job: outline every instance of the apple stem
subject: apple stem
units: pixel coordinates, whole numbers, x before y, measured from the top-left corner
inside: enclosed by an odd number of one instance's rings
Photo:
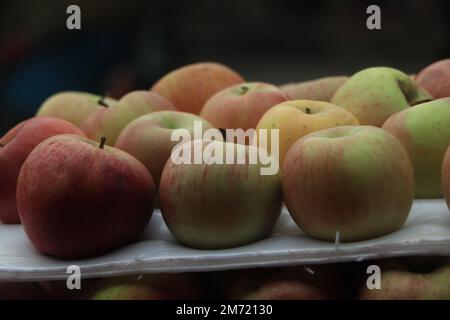
[[[305,111],[307,114],[311,114],[311,109],[310,108],[306,108]]]
[[[249,89],[247,86],[241,86],[241,91],[242,89],[241,94],[242,95],[243,95],[247,93]]]
[[[224,128],[219,128],[219,130],[221,133],[224,140],[226,140],[226,129]]]
[[[100,149],[104,149],[104,147],[106,143],[107,139],[106,137],[102,137],[101,140],[99,147]]]
[[[5,145],[0,143],[0,148],[6,147],[5,146]]]
[[[107,103],[105,101],[106,97],[107,96],[103,95],[98,102],[98,104],[107,108],[108,107],[109,107]]]

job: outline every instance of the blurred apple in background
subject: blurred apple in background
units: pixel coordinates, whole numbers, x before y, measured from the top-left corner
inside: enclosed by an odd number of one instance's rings
[[[202,62],[181,67],[163,76],[150,90],[163,96],[173,103],[178,110],[195,114],[199,114],[208,99],[218,92],[230,86],[244,82],[244,79],[235,71],[221,64],[210,62]]]
[[[340,87],[332,98],[330,102],[346,109],[356,116],[361,125],[371,125],[381,127],[388,117],[413,105],[433,99],[425,90],[418,85],[406,74],[396,69],[385,67],[373,67],[360,71],[355,74]]]
[[[446,153],[443,161],[442,172],[442,183],[443,193],[447,203],[449,210],[450,208],[450,145]]]
[[[17,211],[16,194],[17,181],[21,167],[31,151],[41,142],[52,136],[66,133],[69,134],[77,134],[84,137],[83,132],[71,123],[60,119],[49,117],[37,117],[25,121],[16,126],[0,139],[0,219],[3,223],[14,224],[20,223],[19,215]]]
[[[112,105],[116,103],[116,100],[109,98],[103,97],[89,93],[81,92],[61,92],[50,97],[42,104],[37,113],[37,116],[49,116],[66,120],[79,127],[84,120],[94,113],[104,108],[104,105]]]
[[[450,300],[450,260],[439,257],[416,257],[412,259],[399,258],[380,260],[373,263],[380,267],[381,273],[381,289],[368,289],[365,278],[362,282],[359,292],[359,299],[366,300]]]
[[[393,115],[385,122],[382,128],[392,134],[400,141],[407,151],[414,167],[415,177],[415,198],[438,198],[442,197],[442,185],[441,181],[442,173],[442,166],[444,155],[450,143],[450,98],[444,98],[421,104],[415,106]]]
[[[171,141],[173,131],[183,128],[188,130],[193,137],[194,133],[194,123],[201,123],[203,130],[212,129],[213,127],[209,122],[198,116],[184,112],[174,111],[161,111],[148,114],[140,117],[131,122],[123,131],[118,138],[115,147],[125,151],[134,156],[144,164],[151,174],[158,189],[160,178],[165,164],[170,157],[173,147],[179,143],[178,141]]]
[[[264,114],[257,126],[257,130],[267,129],[270,137],[270,133],[271,129],[279,129],[279,146],[280,164],[282,164],[285,156],[292,145],[300,138],[312,132],[333,127],[359,124],[358,120],[351,113],[340,107],[325,102],[305,100],[295,100],[282,103],[275,106]],[[267,150],[271,150],[271,141],[269,137]]]
[[[254,164],[249,163],[250,155],[260,152],[266,154],[263,150],[256,147],[219,141],[193,140],[178,147],[172,152],[178,152],[177,148],[188,153],[190,159],[204,159],[202,163],[174,163],[173,159],[167,160],[161,179],[159,195],[162,215],[173,236],[181,243],[187,246],[202,249],[219,249],[239,246],[260,240],[270,235],[281,212],[281,196],[280,175],[278,171],[271,175],[264,175],[260,173],[263,165],[259,158]],[[234,163],[217,163],[212,160],[208,150],[215,150],[214,154],[222,153],[225,157],[234,151]],[[247,164],[240,164],[235,160],[241,158]],[[269,158],[275,164],[275,159]]]
[[[17,187],[17,199],[19,214],[26,233],[33,244],[41,253],[61,258],[87,258],[102,254],[137,240],[141,235],[148,223],[152,214],[155,189],[153,180],[147,169],[136,159],[123,151],[106,146],[104,140],[100,143],[72,135],[59,135],[46,140],[33,150],[21,169]]]
[[[275,105],[287,100],[285,94],[277,87],[268,83],[256,82],[248,82],[236,85],[225,89],[216,94],[207,101],[200,114],[200,116],[207,120],[213,125],[218,128],[230,128],[247,130],[251,128],[255,129],[259,121],[265,112]]]
[[[291,83],[280,86],[280,88],[287,96],[291,100],[312,100],[328,102],[330,101],[337,89],[341,87],[345,81],[346,81],[350,78],[346,76],[333,76],[329,77],[326,77],[314,80],[295,83]]]
[[[305,266],[263,269],[249,269],[238,272],[235,278],[231,280],[227,295],[227,299],[262,300],[313,300],[340,299],[344,298],[343,292],[344,284],[343,278],[334,265],[316,265],[314,266]]]
[[[412,166],[406,151],[397,139],[382,129],[370,126],[348,126],[323,130],[306,136],[296,142],[287,154],[282,169],[282,183],[284,198],[288,209],[295,222],[307,235],[320,240],[334,241],[337,237],[341,241],[358,241],[378,237],[400,229],[408,217],[414,197],[414,175]]]
[[[154,93],[146,91],[134,91],[124,96],[116,103],[102,109],[93,114],[82,123],[81,128],[91,140],[99,141],[103,137],[107,137],[107,144],[113,146],[122,130],[133,120],[143,115],[153,112],[167,110],[175,110],[175,107],[165,98]]]
[[[435,98],[441,98],[450,97],[450,59],[445,59],[434,63],[424,69],[417,75],[416,80],[419,84],[423,87]]]

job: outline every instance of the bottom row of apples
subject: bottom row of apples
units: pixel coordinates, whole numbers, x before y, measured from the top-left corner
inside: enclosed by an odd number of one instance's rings
[[[114,300],[159,300],[224,299],[289,300],[358,299],[415,299],[450,300],[450,257],[408,257],[387,259],[375,261],[357,262],[336,264],[254,269],[231,271],[196,273],[135,275],[113,278],[81,280],[80,289],[69,290],[65,281],[26,283],[0,283],[0,300],[11,299],[73,299]]]

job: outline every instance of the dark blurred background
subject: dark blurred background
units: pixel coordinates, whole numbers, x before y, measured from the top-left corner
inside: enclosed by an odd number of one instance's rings
[[[23,119],[33,116],[41,103],[51,94],[65,90],[81,90],[118,97],[134,89],[147,89],[163,74],[181,65],[197,61],[214,60],[228,65],[237,70],[248,80],[258,80],[277,84],[311,79],[329,75],[351,74],[365,67],[377,65],[392,66],[412,74],[435,60],[450,56],[449,34],[450,26],[450,1],[402,0],[388,1],[340,0],[288,0],[284,1],[244,0],[194,0],[184,1],[162,0],[94,0],[73,1],[59,0],[0,0],[0,135]],[[69,31],[66,27],[66,8],[72,4],[80,5],[82,14],[82,31]],[[380,5],[382,14],[382,31],[366,29],[366,8],[372,4]]]

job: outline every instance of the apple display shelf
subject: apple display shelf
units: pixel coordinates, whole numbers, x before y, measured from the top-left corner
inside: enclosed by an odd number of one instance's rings
[[[329,263],[351,261],[360,261],[377,258],[412,255],[443,255],[450,256],[450,213],[443,199],[416,200],[406,223],[402,229],[394,233],[372,240],[350,243],[328,243],[308,238],[294,223],[285,208],[271,237],[245,246],[222,250],[196,250],[179,245],[170,234],[162,219],[160,212],[156,211],[145,233],[140,241],[105,255],[87,260],[66,261],[44,256],[38,253],[29,241],[20,225],[0,225],[0,281],[26,281],[67,279],[68,266],[75,265],[81,268],[82,278],[104,277],[155,272],[197,272],[262,267]]]

